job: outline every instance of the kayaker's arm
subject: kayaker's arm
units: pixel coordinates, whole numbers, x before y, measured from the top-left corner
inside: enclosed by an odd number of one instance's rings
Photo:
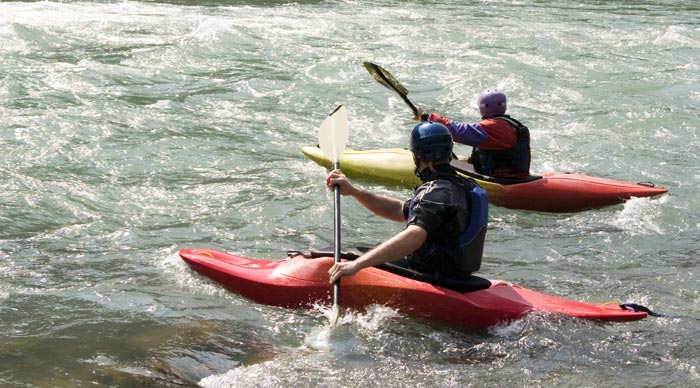
[[[333,170],[328,175],[326,179],[326,183],[329,190],[333,190],[334,185],[339,185],[341,195],[353,197],[364,206],[375,214],[394,221],[401,222],[406,221],[403,211],[403,202],[397,199],[382,195],[373,193],[366,191],[350,182],[340,170]]]
[[[388,240],[366,253],[354,261],[348,261],[334,264],[329,270],[330,282],[332,285],[340,276],[349,276],[355,274],[361,269],[397,260],[402,258],[416,251],[425,241],[427,237],[427,231],[421,227],[416,225],[409,225],[408,227]]]
[[[417,107],[417,112],[413,119],[417,121],[430,121],[442,123],[448,128],[453,136],[455,142],[471,146],[479,146],[489,139],[489,135],[478,123],[458,122],[449,119],[436,113],[425,113],[423,107]]]
[[[375,214],[388,219],[399,222],[404,222],[406,220],[403,213],[403,202],[394,198],[369,192],[359,188],[358,192],[352,196],[364,206]]]

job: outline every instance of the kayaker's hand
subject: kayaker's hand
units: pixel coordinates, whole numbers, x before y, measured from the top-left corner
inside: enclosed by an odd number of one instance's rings
[[[335,263],[328,271],[330,278],[329,282],[332,284],[342,276],[349,276],[353,275],[361,269],[357,265],[357,261],[349,261],[345,262]]]
[[[416,112],[413,117],[413,120],[420,122],[423,121],[422,117],[424,113],[424,109],[422,107],[418,106],[416,106]]]
[[[332,171],[327,175],[326,180],[326,185],[329,190],[332,191],[334,190],[334,186],[337,185],[340,187],[340,194],[344,196],[348,195],[352,196],[361,191],[355,185],[350,182],[340,169],[337,169]]]

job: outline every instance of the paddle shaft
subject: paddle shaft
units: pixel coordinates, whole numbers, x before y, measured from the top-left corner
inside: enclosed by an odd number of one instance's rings
[[[334,263],[340,263],[341,239],[341,206],[340,186],[336,184],[334,187]],[[333,305],[338,307],[340,298],[340,278],[333,283]],[[335,161],[333,164],[333,169],[339,169],[340,167],[339,161]]]
[[[403,100],[410,108],[413,112],[416,117],[418,115],[418,111],[417,109],[408,98],[405,94],[399,94],[400,96]]]

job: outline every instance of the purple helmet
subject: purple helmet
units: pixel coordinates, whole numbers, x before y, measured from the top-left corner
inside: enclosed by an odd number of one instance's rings
[[[506,97],[504,93],[497,91],[486,91],[479,96],[478,103],[480,112],[483,117],[492,117],[497,116],[504,115],[506,111]]]

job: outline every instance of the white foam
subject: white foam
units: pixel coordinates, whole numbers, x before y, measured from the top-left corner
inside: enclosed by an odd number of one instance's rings
[[[612,225],[619,228],[634,234],[663,234],[663,231],[657,222],[660,212],[659,204],[663,204],[668,200],[668,196],[662,196],[657,199],[649,198],[632,198],[624,203],[623,208],[612,221]]]

